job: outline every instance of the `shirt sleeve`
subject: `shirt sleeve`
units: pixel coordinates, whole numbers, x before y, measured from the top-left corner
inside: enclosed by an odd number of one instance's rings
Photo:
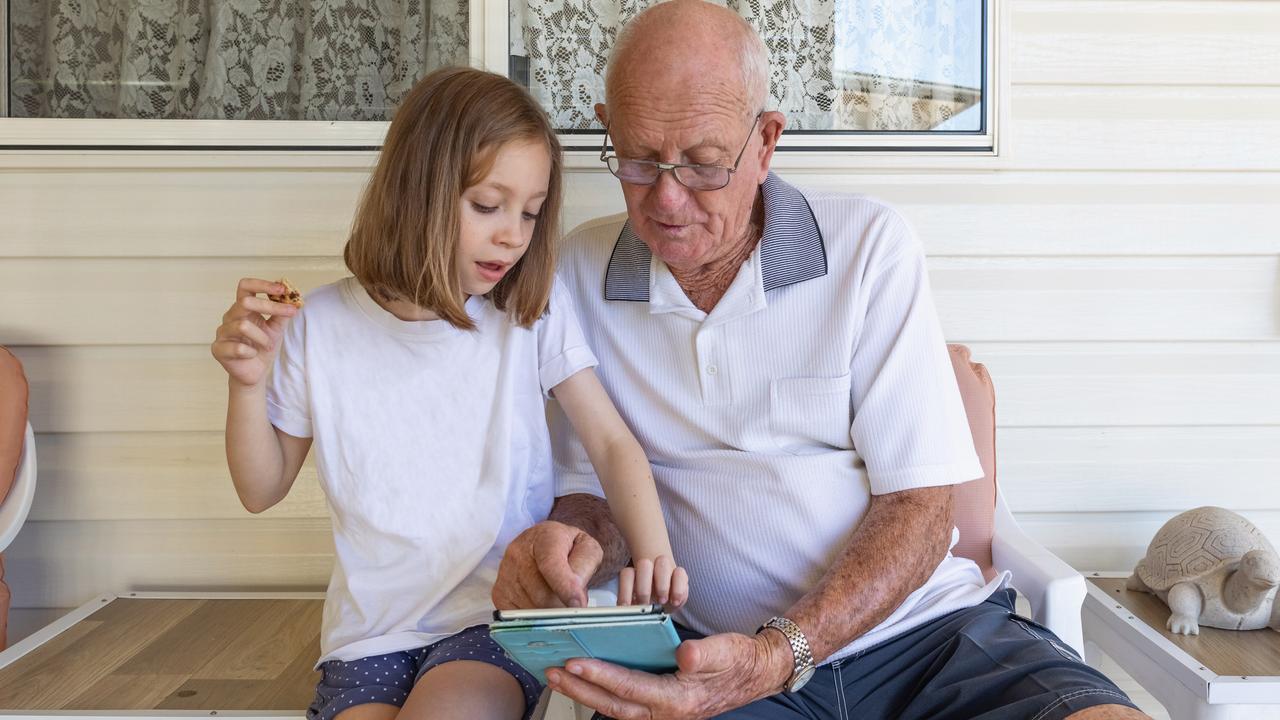
[[[570,297],[558,278],[553,286],[547,314],[538,321],[536,328],[538,347],[539,379],[544,396],[549,397],[553,388],[581,370],[598,365],[598,361],[586,342]]]
[[[274,364],[267,394],[267,411],[270,422],[277,428],[294,437],[307,438],[312,436],[312,428],[304,343],[305,333],[306,313],[305,309],[291,319],[285,331],[280,351]]]
[[[567,288],[558,278],[552,292],[549,314],[540,321],[544,323],[559,321],[560,329],[546,328],[545,337],[540,328],[539,349],[541,367],[540,376],[544,392],[548,392],[557,384],[583,368],[597,365],[596,359],[589,347],[579,324],[573,298]],[[583,493],[603,498],[604,493],[581,441],[558,402],[552,396],[547,405],[547,420],[551,441],[554,466],[555,496],[560,496]]]
[[[929,286],[924,253],[907,222],[890,210],[880,228],[876,245],[884,250],[884,262],[868,262],[865,314],[852,357],[851,374],[853,413],[851,439],[866,465],[872,494],[884,494],[908,489],[955,484],[983,476]]]

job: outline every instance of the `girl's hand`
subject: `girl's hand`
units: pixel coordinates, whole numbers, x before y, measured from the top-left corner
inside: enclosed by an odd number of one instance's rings
[[[688,575],[682,567],[677,566],[671,557],[661,555],[656,558],[635,558],[631,567],[622,568],[619,575],[618,605],[648,604],[655,602],[672,609],[682,606],[688,598]]]
[[[287,304],[274,302],[266,298],[258,297],[259,293],[282,294],[286,291],[282,284],[260,279],[246,278],[239,281],[236,301],[224,315],[211,347],[212,354],[225,369],[233,382],[245,388],[255,387],[262,383],[275,359],[288,320],[298,312],[297,308]]]

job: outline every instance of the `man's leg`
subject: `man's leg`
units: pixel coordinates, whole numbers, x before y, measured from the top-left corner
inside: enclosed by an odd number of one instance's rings
[[[906,720],[960,720],[979,716],[991,720],[1100,720],[1144,718],[1123,692],[1101,673],[1085,664],[1050,631],[1012,612],[1012,591],[1000,591],[978,606],[947,615],[845,660],[842,669],[845,679],[843,696],[853,717],[891,717]]]
[[[1150,720],[1149,716],[1142,712],[1127,706],[1119,705],[1103,705],[1086,709],[1068,716],[1068,720]]]

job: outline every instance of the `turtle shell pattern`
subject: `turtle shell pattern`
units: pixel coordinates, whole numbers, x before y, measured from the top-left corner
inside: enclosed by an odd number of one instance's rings
[[[1223,563],[1235,560],[1252,550],[1267,550],[1274,554],[1275,550],[1263,534],[1244,517],[1223,508],[1209,506],[1186,511],[1169,520],[1158,532],[1149,545],[1146,555],[1136,569],[1141,580],[1155,591],[1165,591],[1180,582],[1194,581],[1219,568]]]

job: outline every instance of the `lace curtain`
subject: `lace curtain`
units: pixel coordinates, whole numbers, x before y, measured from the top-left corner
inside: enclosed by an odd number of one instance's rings
[[[981,0],[715,0],[740,14],[759,31],[769,51],[771,108],[787,113],[790,128],[805,130],[931,130],[981,102]],[[527,58],[529,86],[563,129],[598,128],[591,106],[604,99],[604,67],[620,27],[654,0],[513,0],[511,7],[512,55]],[[976,116],[971,123],[951,123],[948,129],[977,130]]]
[[[9,0],[11,55],[11,114],[21,117],[75,117],[351,120],[385,120],[417,78],[436,67],[468,63],[468,0],[68,0]]]

